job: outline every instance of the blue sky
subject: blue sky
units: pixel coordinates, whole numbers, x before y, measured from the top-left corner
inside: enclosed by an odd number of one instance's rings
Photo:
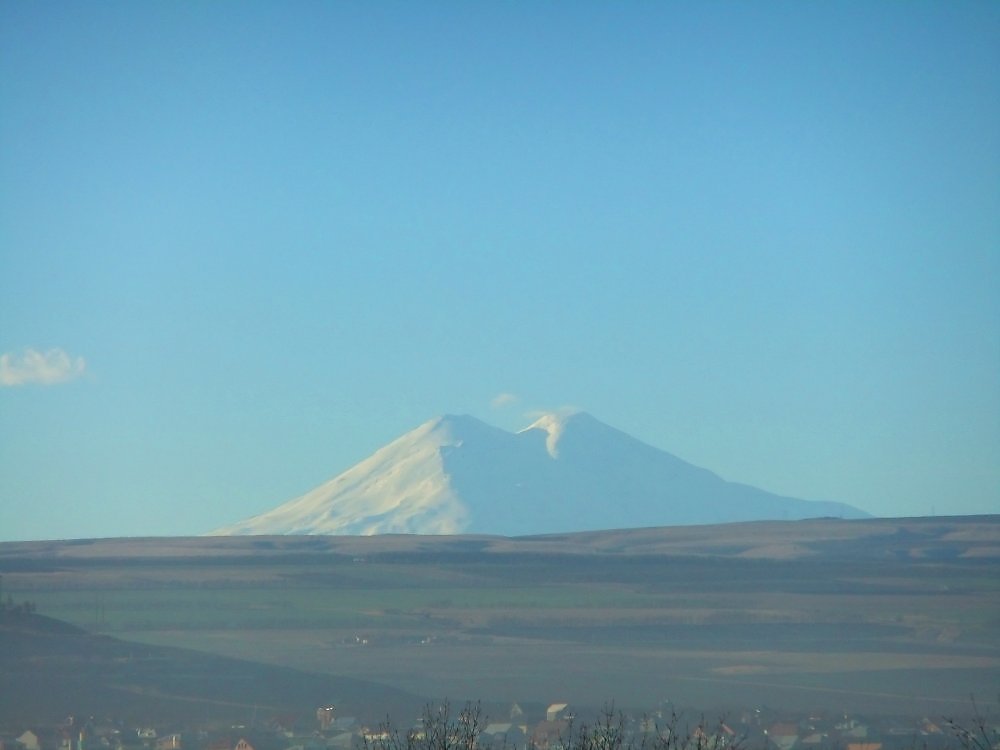
[[[0,10],[0,539],[196,534],[272,507],[335,475],[395,437],[440,413],[470,413],[506,429],[524,427],[535,411],[572,406],[724,477],[800,498],[842,500],[883,516],[1000,512],[1000,6],[996,3],[665,3],[14,2]]]

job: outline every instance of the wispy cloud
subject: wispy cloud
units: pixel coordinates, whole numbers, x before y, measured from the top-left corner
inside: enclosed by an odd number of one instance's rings
[[[51,385],[69,381],[81,376],[86,368],[86,362],[82,356],[73,357],[61,349],[53,348],[43,353],[29,348],[20,353],[5,353],[0,356],[0,386],[17,386],[27,384]]]
[[[510,406],[520,401],[519,397],[516,395],[508,392],[504,392],[496,395],[491,401],[492,408],[499,409]]]

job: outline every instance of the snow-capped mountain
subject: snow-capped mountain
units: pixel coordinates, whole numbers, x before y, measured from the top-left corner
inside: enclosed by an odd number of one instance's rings
[[[370,457],[304,495],[257,516],[210,532],[215,535],[270,534],[336,534],[365,535],[387,533],[451,534],[466,533],[517,535],[617,528],[837,516],[847,518],[868,517],[866,512],[842,503],[793,499],[725,480],[609,426],[582,412],[569,415],[546,415],[522,431],[512,434],[469,416],[445,416],[431,420],[380,449]]]

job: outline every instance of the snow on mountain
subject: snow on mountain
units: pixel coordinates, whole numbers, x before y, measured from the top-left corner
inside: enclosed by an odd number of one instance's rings
[[[636,527],[834,516],[855,518],[869,515],[843,503],[807,501],[774,495],[752,487],[731,482],[644,443],[582,412],[569,415],[545,415],[523,431],[512,433],[490,426],[470,416],[444,416],[430,421],[400,437],[355,466],[304,495],[263,514],[211,532],[217,535],[268,534],[352,534],[410,533],[431,534],[480,533],[514,535]]]
[[[347,534],[368,535],[382,533],[456,534],[465,530],[468,520],[468,510],[452,489],[441,458],[444,450],[462,445],[465,439],[464,428],[473,433],[488,426],[469,417],[444,416],[427,422],[375,452],[372,456],[302,496],[272,510],[212,533],[222,535],[245,534]]]

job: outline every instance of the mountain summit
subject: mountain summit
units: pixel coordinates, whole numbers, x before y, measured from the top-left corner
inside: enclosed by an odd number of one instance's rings
[[[547,414],[517,434],[501,430],[470,416],[447,415],[428,421],[375,452],[372,456],[302,496],[262,514],[211,532],[215,535],[328,534],[366,535],[388,533],[450,534],[467,533],[518,535],[633,527],[828,517],[861,518],[869,514],[843,503],[811,501],[779,496],[753,487],[731,482],[642,442],[580,411],[571,415]]]

